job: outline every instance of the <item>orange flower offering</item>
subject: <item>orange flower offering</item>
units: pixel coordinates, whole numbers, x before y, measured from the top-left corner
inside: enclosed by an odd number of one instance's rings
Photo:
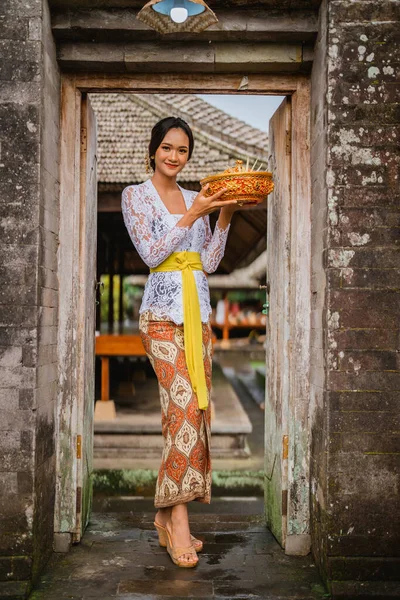
[[[244,169],[242,160],[237,160],[235,166],[215,175],[208,176],[200,181],[202,187],[209,183],[209,187],[205,195],[210,196],[227,187],[227,191],[222,195],[220,199],[225,200],[237,199],[239,205],[250,203],[260,203],[274,190],[274,185],[271,172],[249,169],[247,165]]]

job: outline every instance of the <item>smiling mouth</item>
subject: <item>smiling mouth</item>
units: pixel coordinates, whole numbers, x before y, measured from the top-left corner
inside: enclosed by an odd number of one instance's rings
[[[166,166],[168,166],[170,168],[176,168],[180,165],[174,165],[166,163],[165,162]]]

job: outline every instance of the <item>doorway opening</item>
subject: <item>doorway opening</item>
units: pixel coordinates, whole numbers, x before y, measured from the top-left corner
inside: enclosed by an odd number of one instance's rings
[[[152,127],[161,118],[174,114],[189,122],[194,132],[195,144],[193,156],[177,179],[185,190],[200,190],[200,181],[207,175],[225,170],[240,160],[251,169],[268,170],[268,130],[270,117],[283,100],[281,96],[166,94],[109,94],[88,95],[97,119],[98,221],[97,279],[104,286],[96,317],[96,398],[103,398],[96,405],[94,428],[94,451],[95,487],[100,477],[102,494],[97,493],[95,506],[104,506],[103,496],[115,494],[115,477],[119,477],[118,493],[127,496],[148,494],[153,496],[163,443],[161,427],[159,391],[155,374],[144,352],[139,335],[139,315],[148,269],[133,246],[121,215],[121,195],[125,186],[141,183],[153,175],[146,172],[144,159]],[[212,308],[211,321],[214,339],[212,404],[213,408],[212,428],[213,496],[241,497],[241,502],[263,497],[264,433],[266,318],[262,311],[265,298],[266,261],[267,201],[256,207],[239,210],[232,220],[224,256],[216,272],[208,276]],[[217,211],[210,215],[212,230],[218,217]],[[260,500],[259,513],[264,512]]]
[[[299,361],[293,350],[307,341],[306,321],[310,290],[306,280],[309,275],[309,221],[306,217],[310,199],[308,173],[308,83],[306,78],[294,76],[272,79],[267,75],[256,77],[254,93],[260,95],[270,93],[286,96],[271,122],[269,156],[269,162],[273,166],[277,189],[267,207],[256,209],[268,216],[268,244],[273,243],[273,253],[268,250],[265,257],[268,273],[262,283],[268,284],[270,291],[270,314],[267,319],[267,357],[265,363],[266,390],[265,415],[267,419],[265,467],[263,471],[268,524],[280,543],[291,553],[289,539],[295,537],[296,553],[306,553],[308,540],[308,502],[302,489],[302,506],[291,493],[291,476],[296,458],[292,453],[300,422],[294,423],[294,413],[298,412],[297,393],[304,390],[299,383],[299,376],[306,377],[304,351]],[[59,455],[71,477],[67,486],[60,481],[57,499],[58,526],[71,532],[75,541],[79,541],[90,515],[93,447],[94,358],[97,352],[96,337],[101,337],[101,304],[97,305],[97,330],[100,335],[95,336],[95,306],[98,275],[93,260],[95,249],[94,225],[97,221],[97,186],[92,185],[98,164],[96,136],[90,95],[132,91],[137,94],[164,92],[157,77],[152,83],[148,77],[137,76],[127,82],[122,75],[118,80],[65,78],[63,86],[63,128],[61,202],[69,195],[69,209],[78,219],[71,223],[71,212],[61,217],[64,222],[62,236],[72,233],[79,241],[78,248],[65,248],[59,258],[72,275],[68,283],[76,301],[68,313],[76,325],[77,340],[73,360],[78,373],[75,397],[68,398],[66,405],[71,415],[67,427],[60,421],[61,439],[68,431],[76,440],[82,451],[71,459]],[[140,271],[126,272],[123,253],[110,243],[108,251],[108,264],[112,266],[107,304],[109,308],[105,328],[108,333],[124,332],[124,277],[146,277]],[[222,85],[218,77],[196,82],[182,74],[179,83],[167,87],[169,93],[216,91]],[[149,378],[144,357],[133,344],[132,356],[138,367],[131,371],[125,383],[129,393],[140,388]],[[246,260],[260,256],[267,232],[261,230],[259,214],[254,216],[253,223],[247,214],[247,227],[258,234],[258,239]],[[248,266],[240,263],[234,253],[241,252],[248,242],[242,222],[238,227],[238,243],[232,248],[231,271]],[[225,93],[235,94],[236,78],[224,77]],[[218,323],[215,313],[216,338],[223,337],[227,322]],[[115,199],[109,196],[101,200],[99,206],[115,208]],[[66,344],[73,344],[67,324],[63,322]],[[113,210],[104,210],[104,223],[111,223]],[[223,294],[214,298],[216,307],[219,300],[223,300],[226,308],[229,297]],[[98,389],[104,393],[104,362]],[[127,434],[123,429],[112,433],[114,440]],[[307,458],[307,431],[301,441]],[[296,508],[295,520],[292,519],[291,502]],[[131,280],[129,285],[140,287],[139,280]],[[229,266],[219,275],[229,277]],[[120,272],[116,274],[115,264],[124,265]],[[308,484],[307,472],[304,472],[304,487]],[[237,324],[230,321],[228,332]],[[229,309],[223,317],[229,318]],[[132,382],[133,371],[136,379]]]

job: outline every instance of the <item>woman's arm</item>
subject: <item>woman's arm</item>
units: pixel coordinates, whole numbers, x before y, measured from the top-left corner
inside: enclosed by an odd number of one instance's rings
[[[217,222],[221,228],[221,229],[225,229],[230,225],[233,214],[237,209],[237,205],[232,205],[234,206],[223,207],[221,208],[218,220]]]
[[[206,229],[206,235],[202,251],[201,252],[201,260],[203,265],[203,269],[208,273],[213,273],[217,268],[224,254],[227,239],[230,226],[230,220],[227,222],[219,217],[213,235],[212,233],[208,214],[203,218]]]
[[[182,243],[195,221],[199,218],[209,213],[227,203],[220,203],[219,198],[226,190],[221,191],[209,197],[205,197],[204,193],[208,186],[203,188],[188,211],[168,233],[156,240],[151,227],[151,221],[147,216],[145,208],[136,194],[133,186],[129,186],[122,191],[122,212],[124,221],[131,239],[140,256],[149,268],[157,267],[162,262]],[[209,254],[215,254],[214,247],[218,236],[214,233],[212,246]],[[206,256],[206,264],[210,264],[211,270],[215,260],[208,261]],[[216,269],[223,255],[223,248],[214,270]],[[229,203],[236,204],[236,200]],[[228,233],[228,227],[224,232]]]
[[[157,267],[161,263],[180,245],[187,235],[195,220],[191,215],[186,215],[166,234],[158,239],[155,238],[152,231],[150,219],[148,218],[139,198],[135,195],[133,186],[129,186],[122,191],[122,212],[124,221],[131,239],[134,245],[142,259],[149,268]]]

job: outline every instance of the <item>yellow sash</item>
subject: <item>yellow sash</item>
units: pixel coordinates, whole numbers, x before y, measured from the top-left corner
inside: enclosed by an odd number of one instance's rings
[[[196,283],[192,270],[201,270],[203,269],[199,252],[183,251],[180,252],[174,252],[157,267],[149,269],[151,273],[156,272],[164,272],[180,270],[182,272],[183,306],[184,340],[186,360],[192,386],[197,395],[199,408],[205,410],[208,405],[208,398],[204,367],[202,347],[202,327],[200,307]]]

